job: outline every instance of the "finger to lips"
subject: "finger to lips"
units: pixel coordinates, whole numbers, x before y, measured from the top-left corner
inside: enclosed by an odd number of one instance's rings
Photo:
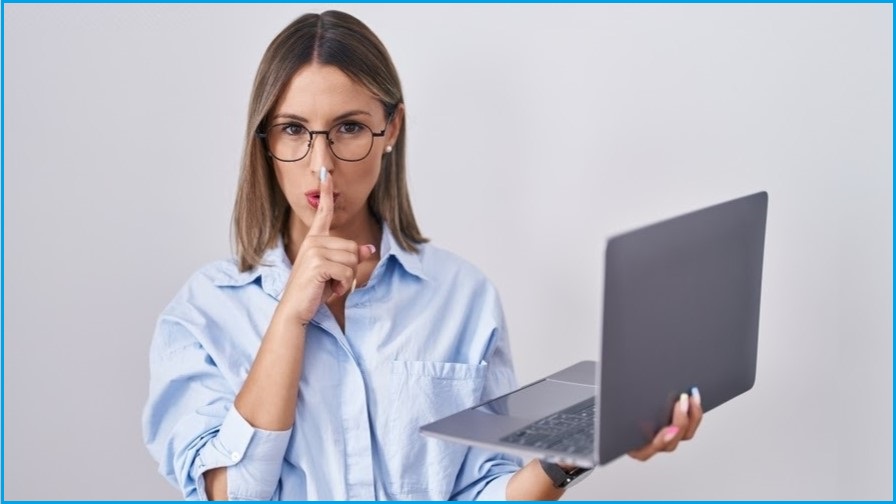
[[[313,220],[308,234],[313,235],[328,236],[333,214],[333,190],[331,178],[325,166],[320,167],[320,178],[319,189],[320,193],[317,211]]]
[[[340,265],[347,267],[351,275],[339,278],[331,277],[327,282],[329,293],[325,293],[324,297],[327,301],[353,291],[357,284],[356,277],[358,264],[373,255],[377,249],[372,245],[366,245],[360,248],[355,241],[329,237],[329,233],[334,211],[334,194],[332,180],[326,167],[321,165],[319,172],[319,195],[317,211],[310,227],[305,242],[309,247],[319,247],[324,250],[323,255],[326,259]],[[315,236],[323,238],[314,239]]]

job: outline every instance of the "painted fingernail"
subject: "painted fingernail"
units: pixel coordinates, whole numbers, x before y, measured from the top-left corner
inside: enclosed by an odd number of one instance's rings
[[[357,281],[355,278],[353,281],[349,292],[350,294],[354,292],[356,288],[357,282]]]
[[[688,413],[690,401],[687,393],[681,393],[679,401],[679,406],[682,413],[686,414]]]
[[[326,181],[328,175],[326,167],[322,166],[321,167],[319,173],[320,181],[322,182]]]
[[[671,426],[666,429],[666,432],[663,438],[663,442],[668,442],[675,438],[679,431],[679,428],[676,426]]]
[[[701,398],[699,390],[696,386],[691,388],[691,397],[693,397],[697,405],[701,405]]]

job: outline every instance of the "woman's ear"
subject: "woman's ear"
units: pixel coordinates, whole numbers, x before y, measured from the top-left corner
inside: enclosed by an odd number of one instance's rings
[[[398,139],[404,119],[404,104],[400,103],[395,109],[392,115],[392,117],[387,126],[386,138],[386,145],[389,146],[394,147]]]

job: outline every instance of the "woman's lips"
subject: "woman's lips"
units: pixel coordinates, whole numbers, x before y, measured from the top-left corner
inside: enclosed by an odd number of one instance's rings
[[[320,200],[320,191],[310,191],[305,193],[308,202],[310,206],[316,210],[318,208]],[[339,193],[334,193],[333,198],[335,204],[339,197]]]

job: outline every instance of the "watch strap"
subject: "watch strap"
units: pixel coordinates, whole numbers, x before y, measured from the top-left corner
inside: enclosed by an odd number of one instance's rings
[[[559,465],[539,459],[539,463],[552,482],[554,487],[563,489],[568,487],[574,481],[581,476],[593,470],[593,468],[585,468],[577,467],[567,472]]]

